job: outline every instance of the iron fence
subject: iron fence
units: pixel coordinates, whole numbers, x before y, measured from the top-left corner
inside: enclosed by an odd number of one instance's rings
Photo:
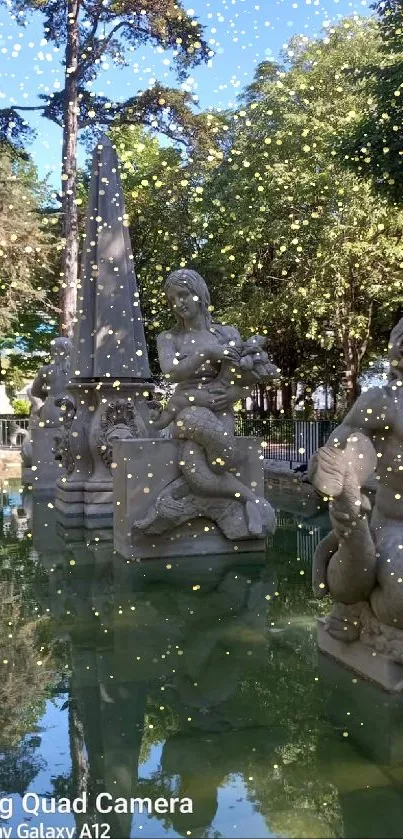
[[[314,452],[325,443],[328,437],[337,425],[336,421],[326,420],[307,421],[288,419],[275,419],[267,418],[248,412],[238,412],[236,416],[235,432],[238,436],[259,437],[264,441],[263,452],[266,459],[289,461],[291,463],[306,464]],[[20,448],[28,425],[29,417],[25,415],[0,415],[0,448]]]
[[[29,415],[4,415],[0,415],[0,448],[20,448],[25,435],[26,430],[28,426],[29,419]]]
[[[240,436],[261,437],[264,443],[263,452],[266,459],[289,461],[290,463],[307,464],[314,452],[324,444],[331,433],[338,425],[337,421],[327,420],[313,420],[276,419],[266,418],[248,412],[239,412],[236,416],[235,433]]]

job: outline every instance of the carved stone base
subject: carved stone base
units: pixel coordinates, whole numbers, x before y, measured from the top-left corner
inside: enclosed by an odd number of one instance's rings
[[[319,650],[331,656],[344,665],[358,673],[365,678],[375,682],[390,692],[403,693],[403,665],[396,662],[387,655],[376,651],[359,640],[348,643],[340,641],[332,637],[326,629],[326,618],[320,618],[317,623],[317,639]]]
[[[60,429],[51,427],[49,428],[37,428],[32,430],[32,452],[33,452],[30,484],[34,490],[54,490],[57,480],[64,474],[64,470],[61,464],[54,458],[55,437]]]
[[[101,527],[113,527],[113,485],[111,477],[111,481],[97,482],[67,482],[59,481],[57,485],[57,494],[55,500],[55,506],[60,514],[59,521],[70,527],[84,527],[90,529]]]
[[[145,394],[153,387],[145,383],[123,382],[116,389],[110,381],[90,382],[77,382],[73,380],[68,389],[70,403],[66,412],[65,434],[60,447],[61,455],[66,463],[67,475],[57,482],[55,501],[56,508],[72,527],[81,526],[91,529],[99,526],[101,520],[103,526],[113,526],[113,477],[112,473],[113,445],[116,439],[132,439],[136,436],[146,437],[149,432],[149,414]]]
[[[231,539],[227,538],[216,522],[199,511],[191,519],[169,527],[161,526],[160,533],[156,532],[160,523],[156,523],[154,533],[144,533],[133,524],[152,515],[155,503],[165,489],[180,477],[178,462],[180,458],[181,444],[174,440],[137,440],[116,442],[114,446],[114,536],[115,548],[126,558],[170,557],[258,552],[265,552],[266,538],[247,538],[244,509],[244,504],[234,498],[233,502],[220,498],[206,498],[201,501],[214,514],[222,508],[222,520],[228,524],[229,518],[234,532],[239,532],[239,538]],[[259,439],[237,438],[237,446],[242,466],[240,470],[240,480],[249,487],[253,487],[256,497],[262,497],[264,492],[263,479],[262,450]],[[173,511],[173,522],[181,514],[175,513],[175,505],[181,506],[180,487],[179,498],[168,499]]]

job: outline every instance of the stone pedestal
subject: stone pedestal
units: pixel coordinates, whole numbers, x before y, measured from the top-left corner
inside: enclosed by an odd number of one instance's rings
[[[350,671],[335,659],[320,652],[318,660],[321,686],[325,696],[326,713],[335,728],[339,731],[348,733],[348,743],[359,746],[360,753],[364,754],[378,766],[400,767],[400,781],[403,777],[403,708],[401,698],[397,693],[386,693],[381,686]]]
[[[120,383],[118,391],[110,382],[73,382],[68,387],[76,407],[63,441],[63,459],[68,472],[57,481],[55,503],[57,509],[71,526],[99,527],[101,522],[103,526],[113,526],[113,505],[112,446],[116,439],[131,439],[147,436],[149,420],[145,385],[132,382]]]
[[[60,432],[58,428],[52,427],[45,428],[37,428],[32,430],[32,466],[30,469],[24,468],[23,475],[23,482],[32,485],[33,490],[50,491],[54,491],[57,479],[65,473],[61,463],[55,460],[53,449],[55,444],[55,436]]]
[[[210,518],[199,516],[160,535],[146,535],[133,526],[133,522],[143,518],[166,486],[180,476],[179,464],[181,445],[177,440],[145,440],[121,441],[114,444],[114,546],[126,558],[176,557],[181,556],[208,556],[218,554],[265,552],[266,539],[246,538],[233,541],[226,538],[218,527]],[[241,461],[240,480],[255,491],[256,496],[264,496],[264,481],[260,440],[240,437],[237,441]],[[235,515],[243,522],[243,503],[235,504]]]
[[[385,655],[364,644],[360,640],[350,643],[345,643],[333,638],[325,629],[325,618],[319,618],[317,625],[317,636],[318,646],[321,651],[332,657],[348,668],[379,685],[389,692],[403,693],[403,666]]]

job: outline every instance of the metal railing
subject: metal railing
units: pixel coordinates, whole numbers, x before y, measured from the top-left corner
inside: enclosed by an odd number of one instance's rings
[[[277,419],[265,418],[249,412],[240,412],[236,414],[235,433],[240,436],[261,437],[264,443],[263,450],[264,457],[268,459],[288,461],[291,463],[306,464],[314,452],[320,447],[324,445],[327,439],[338,423],[331,420],[311,420]]]
[[[264,443],[262,449],[265,459],[281,460],[301,464],[307,463],[314,452],[325,443],[327,439],[338,423],[330,420],[319,420],[311,421],[287,419],[275,419],[267,418],[248,412],[240,412],[236,414],[235,432],[238,436],[261,437]],[[0,415],[0,448],[20,448],[24,437],[24,432],[28,426],[29,417],[18,415]]]
[[[21,447],[29,421],[29,415],[4,415],[0,415],[0,448],[8,448],[13,449]]]

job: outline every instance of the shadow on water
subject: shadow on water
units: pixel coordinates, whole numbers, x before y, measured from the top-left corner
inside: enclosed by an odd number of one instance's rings
[[[114,552],[111,530],[71,531],[57,522],[52,502],[15,496],[15,503],[3,504],[0,568],[1,679],[0,684],[0,794],[13,797],[14,813],[4,824],[16,825],[29,819],[30,825],[69,826],[108,822],[111,837],[348,837],[403,837],[403,735],[401,703],[323,657],[317,658],[314,624],[320,608],[310,593],[310,562],[314,548],[328,527],[327,520],[279,511],[277,532],[265,555],[127,562]],[[192,799],[194,812],[145,812],[100,814],[96,809],[97,796],[106,792],[114,799]],[[45,798],[88,796],[87,813],[26,816],[21,805],[23,793],[34,791]]]

